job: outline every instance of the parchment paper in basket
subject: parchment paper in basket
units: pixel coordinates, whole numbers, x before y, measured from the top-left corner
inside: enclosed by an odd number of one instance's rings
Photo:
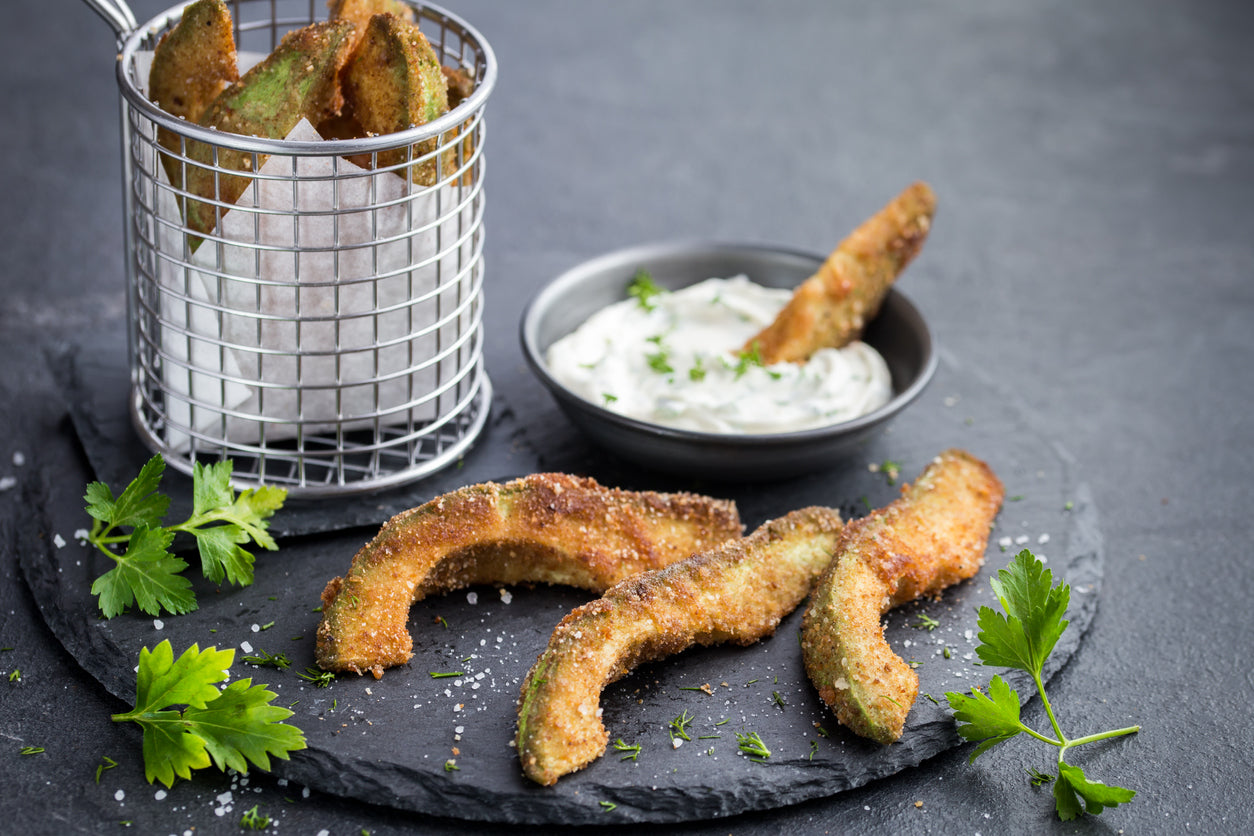
[[[451,185],[407,196],[408,184],[393,172],[372,174],[340,158],[270,156],[259,172],[279,179],[255,178],[236,205],[251,209],[224,213],[217,235],[240,244],[205,242],[191,258],[200,271],[160,258],[158,279],[163,289],[161,316],[178,328],[163,333],[162,348],[173,359],[162,366],[170,422],[238,444],[294,437],[299,429],[311,433],[431,420],[438,413],[432,401],[405,408],[455,375],[464,353],[455,352],[414,372],[405,371],[451,346],[472,327],[477,308],[472,267],[474,206],[457,207],[463,188]],[[170,224],[160,224],[159,240],[162,253],[182,253],[181,216],[172,195],[162,189],[158,210]],[[303,119],[287,138],[304,141],[321,139]],[[166,440],[174,449],[187,450],[189,435],[171,427]]]

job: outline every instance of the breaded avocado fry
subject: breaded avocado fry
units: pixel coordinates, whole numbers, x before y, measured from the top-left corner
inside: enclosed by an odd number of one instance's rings
[[[935,459],[897,501],[845,526],[830,567],[816,586],[803,618],[802,649],[805,667],[822,700],[833,710],[841,723],[860,735],[885,744],[898,740],[918,691],[918,676],[885,641],[880,617],[891,608],[926,595],[937,595],[946,587],[976,574],[982,564],[990,528],[1003,499],[1003,484],[985,463],[963,451],[950,450]]]
[[[830,561],[842,523],[836,510],[808,507],[762,525],[751,535],[688,558],[676,564],[620,582],[599,599],[574,610],[562,620],[524,682],[519,703],[517,746],[524,774],[539,784],[550,785],[563,775],[587,766],[604,752],[608,739],[599,706],[602,689],[644,662],[672,655],[694,645],[710,645],[728,642],[747,645],[772,634],[781,619],[797,607]]]
[[[841,242],[816,273],[799,286],[791,299],[771,324],[745,343],[744,351],[757,351],[763,363],[804,362],[819,348],[839,348],[858,338],[866,324],[874,318],[892,283],[922,248],[930,228],[937,199],[928,185],[919,181],[910,186]]]
[[[268,57],[218,96],[201,117],[200,124],[217,130],[247,136],[284,138],[303,117],[317,124],[338,108],[340,100],[336,74],[347,59],[353,27],[350,22],[319,22],[288,33]],[[251,179],[189,164],[187,168],[187,191],[224,205],[188,200],[185,216],[188,227],[203,234],[214,229],[219,219],[245,190]],[[254,154],[189,141],[188,156],[193,161],[222,169],[244,172],[253,170]]]
[[[448,112],[447,84],[438,58],[425,37],[414,24],[394,14],[379,14],[371,17],[360,45],[343,71],[342,84],[345,99],[359,125],[370,135],[389,134],[429,123]],[[406,170],[414,183],[430,186],[451,174],[452,153],[436,154],[440,139],[434,136],[411,147],[378,152],[379,167],[402,165],[411,159],[416,162]]]
[[[186,8],[178,24],[162,36],[155,49],[149,74],[148,97],[169,114],[195,124],[218,95],[239,78],[232,20],[224,0],[198,0]],[[172,186],[182,189],[182,164],[178,158],[162,154],[161,159]],[[179,136],[164,128],[158,128],[158,143],[176,155],[182,155]]]
[[[373,15],[391,13],[411,23],[415,23],[415,13],[413,8],[400,0],[328,0],[329,20],[344,20],[352,23],[355,29],[351,51],[355,51],[357,46],[365,35],[369,21]]]
[[[593,480],[562,474],[536,474],[502,484],[490,482],[463,488],[393,517],[354,557],[345,577],[331,580],[322,594],[323,614],[317,633],[316,661],[326,671],[370,672],[378,679],[385,668],[406,663],[412,655],[412,639],[406,627],[410,605],[426,596],[479,583],[543,582],[570,585],[599,593],[624,578],[672,563],[741,535],[742,527],[734,503],[693,494],[665,494],[604,488]]]

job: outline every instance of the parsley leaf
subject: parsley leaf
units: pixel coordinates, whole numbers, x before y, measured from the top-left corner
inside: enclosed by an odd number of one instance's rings
[[[1025,729],[1020,720],[1020,703],[1017,695],[1000,676],[994,676],[990,684],[988,696],[973,688],[971,696],[960,694],[947,695],[955,717],[961,724],[957,730],[964,739],[981,742],[969,758],[969,763],[999,743],[1016,736]]]
[[[113,526],[139,526],[156,527],[168,509],[170,498],[156,493],[166,465],[160,456],[153,456],[141,469],[140,473],[116,499],[108,486],[98,481],[88,484],[84,498],[88,502],[87,511],[94,519]]]
[[[657,284],[647,270],[639,269],[636,273],[627,290],[628,295],[636,299],[640,307],[647,311],[653,311],[656,306],[655,297],[663,294],[667,291]]]
[[[744,733],[738,732],[736,734],[739,750],[753,760],[761,762],[771,757],[771,751],[766,746],[757,732]]]
[[[760,343],[755,340],[748,349],[743,350],[737,353],[737,363],[733,368],[735,379],[741,378],[753,366],[764,367],[764,362],[761,354]]]
[[[250,677],[233,681],[214,699],[201,708],[188,707],[183,713],[183,721],[204,739],[205,747],[217,768],[224,771],[229,768],[246,774],[249,762],[266,771],[270,770],[270,755],[286,760],[290,751],[305,748],[304,736],[298,728],[281,722],[294,714],[289,709],[269,704],[277,695],[263,685],[253,685]]]
[[[259,805],[255,805],[241,816],[240,825],[241,828],[257,830],[264,830],[270,825],[271,819],[266,815],[259,811]]]
[[[916,622],[911,626],[917,629],[924,629],[931,633],[941,622],[925,613],[919,613]]]
[[[1061,820],[1072,820],[1085,811],[1093,815],[1100,814],[1104,808],[1128,802],[1136,795],[1135,791],[1120,787],[1107,785],[1099,781],[1088,780],[1081,768],[1059,761],[1059,777],[1053,789],[1056,807]]]
[[[1023,550],[990,582],[1005,614],[981,605],[977,616],[980,644],[975,650],[984,664],[1012,668],[1030,673],[1056,737],[1051,738],[1024,725],[1020,718],[1020,697],[1000,676],[993,676],[987,696],[975,689],[970,695],[952,692],[945,694],[959,724],[958,733],[965,739],[979,742],[969,761],[973,760],[998,744],[1024,733],[1058,748],[1058,777],[1053,789],[1056,811],[1061,820],[1071,820],[1085,812],[1093,814],[1133,799],[1135,791],[1088,779],[1080,768],[1063,761],[1068,750],[1079,745],[1138,732],[1139,725],[1070,739],[1064,735],[1044,688],[1042,669],[1068,623],[1064,618],[1069,602],[1069,586],[1062,582],[1054,586],[1051,572],[1029,550]]]
[[[980,607],[977,623],[981,629],[977,654],[986,665],[1010,667],[1038,674],[1069,622],[1062,618],[1069,604],[1069,586],[1063,583],[1053,588],[1051,572],[1028,551],[1023,550],[1008,569],[1001,570],[990,583],[1008,617],[985,606]]]
[[[126,550],[121,556],[105,550],[116,563],[115,567],[99,577],[92,584],[91,593],[98,596],[99,605],[106,618],[113,618],[134,604],[142,611],[155,616],[163,609],[173,614],[182,614],[196,609],[195,597],[189,580],[180,574],[188,564],[166,551],[175,536],[164,528],[153,529],[142,523],[130,535]]]
[[[613,745],[616,751],[624,752],[620,760],[629,760],[636,761],[641,751],[641,747],[639,744],[629,745],[624,742],[622,738],[618,738]]]
[[[116,499],[106,484],[92,481],[85,490],[86,511],[95,520],[87,540],[117,564],[94,581],[91,590],[106,618],[112,618],[133,606],[155,617],[164,611],[178,615],[197,609],[190,581],[181,574],[189,564],[169,551],[177,533],[187,533],[196,539],[204,576],[217,584],[225,580],[237,585],[250,585],[253,580],[253,556],[242,547],[250,542],[274,551],[278,546],[267,530],[269,518],[284,504],[286,490],[268,486],[245,490],[237,496],[229,484],[233,466],[230,460],[210,465],[193,465],[193,514],[185,523],[166,527],[160,523],[170,504],[170,498],[157,492],[166,466],[159,454],[145,464],[138,475]],[[128,534],[115,533],[125,526],[134,529]]]
[[[303,732],[282,722],[293,712],[270,704],[276,695],[261,685],[253,686],[250,679],[237,680],[221,691],[216,684],[225,680],[234,657],[234,650],[200,649],[195,643],[176,659],[168,639],[150,651],[147,647],[140,650],[135,705],[133,711],[112,715],[114,722],[136,722],[143,730],[143,751],[146,779],[170,787],[178,777],[189,778],[192,770],[214,765],[223,770],[230,768],[246,773],[250,762],[264,770],[270,769],[270,756],[288,759],[288,752],[305,748]]]
[[[284,489],[268,486],[243,490],[237,498],[229,483],[234,463],[229,460],[209,465],[195,464],[193,470],[193,514],[190,520],[172,529],[196,536],[205,576],[216,583],[225,578],[236,585],[250,585],[253,579],[253,557],[239,545],[252,541],[269,550],[277,550],[277,545],[267,530],[268,520],[283,504],[287,493]],[[215,522],[223,525],[210,527]]]
[[[670,736],[673,742],[676,737],[681,738],[686,741],[692,741],[688,731],[688,727],[694,718],[685,708],[682,714],[668,722]]]
[[[673,374],[674,368],[670,365],[669,352],[664,348],[660,347],[658,352],[650,353],[646,354],[646,361],[651,370],[660,374]]]

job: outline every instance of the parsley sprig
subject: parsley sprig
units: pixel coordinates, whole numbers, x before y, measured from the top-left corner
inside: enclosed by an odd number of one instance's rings
[[[135,705],[132,711],[111,715],[115,722],[137,722],[143,729],[143,755],[147,780],[171,787],[177,777],[190,778],[191,770],[216,765],[221,771],[230,768],[246,774],[249,762],[268,772],[271,756],[288,760],[289,752],[306,747],[302,730],[281,722],[293,714],[290,710],[269,704],[277,695],[247,678],[236,680],[220,691],[216,683],[227,680],[235,651],[208,647],[201,651],[195,643],[176,659],[168,639],[151,649],[140,650]]]
[[[958,733],[965,739],[980,742],[970,757],[971,761],[998,744],[1024,733],[1057,748],[1058,773],[1053,790],[1057,813],[1062,820],[1072,820],[1083,813],[1098,814],[1105,808],[1128,802],[1136,795],[1135,791],[1090,780],[1080,768],[1063,760],[1069,749],[1083,744],[1138,732],[1139,725],[1070,739],[1063,732],[1045,691],[1042,674],[1043,666],[1069,622],[1063,619],[1069,604],[1069,586],[1062,582],[1053,586],[1051,572],[1028,550],[1024,550],[990,582],[1005,614],[983,605],[978,609],[979,640],[976,652],[984,664],[1024,671],[1031,675],[1052,726],[1054,738],[1038,732],[1020,722],[1020,697],[1000,675],[992,677],[987,694],[974,689],[970,695],[952,692],[945,694],[959,724]],[[1034,782],[1047,774],[1036,772]]]
[[[229,460],[209,465],[193,465],[193,513],[187,521],[167,527],[160,524],[170,505],[170,498],[158,492],[166,463],[159,455],[150,459],[117,498],[104,482],[90,482],[84,497],[87,513],[95,520],[87,540],[117,564],[97,579],[90,588],[106,618],[113,618],[133,605],[154,617],[164,611],[178,615],[197,609],[190,581],[181,574],[188,564],[168,550],[178,533],[190,534],[196,540],[204,576],[217,584],[225,580],[243,587],[252,583],[254,557],[242,547],[251,541],[270,551],[278,548],[268,531],[268,519],[282,506],[286,496],[285,489],[269,486],[245,490],[237,496],[229,483],[234,464]],[[119,533],[122,528],[131,528],[131,533]]]

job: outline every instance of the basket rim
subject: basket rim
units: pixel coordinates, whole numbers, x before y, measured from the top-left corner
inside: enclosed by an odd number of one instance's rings
[[[408,146],[439,136],[457,127],[483,109],[495,85],[498,73],[495,55],[490,45],[478,30],[458,15],[434,3],[403,0],[414,9],[434,12],[463,29],[468,37],[483,54],[484,73],[471,95],[441,117],[426,124],[399,132],[361,138],[312,141],[294,141],[236,134],[203,127],[171,115],[147,98],[136,85],[131,74],[142,41],[157,32],[170,28],[194,0],[184,0],[153,17],[125,35],[116,63],[116,77],[120,92],[127,102],[152,122],[188,139],[243,152],[297,156],[346,156],[370,153]]]

